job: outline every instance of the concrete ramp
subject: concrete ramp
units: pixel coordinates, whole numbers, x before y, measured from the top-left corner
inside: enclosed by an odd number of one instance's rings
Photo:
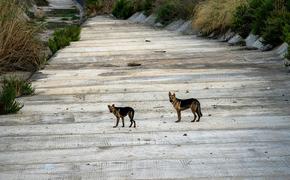
[[[55,9],[73,9],[75,8],[75,4],[74,4],[73,0],[47,0],[50,6]]]
[[[176,32],[159,30],[122,20],[114,20],[104,16],[99,16],[89,20],[84,24],[81,35],[81,40],[58,52],[44,69],[34,74],[32,78],[36,91],[36,95],[19,99],[26,105],[18,115],[0,116],[0,180],[86,179],[207,179],[230,179],[234,178],[247,179],[288,179],[290,175],[290,110],[290,87],[289,74],[283,68],[283,61],[270,52],[247,51],[211,40],[200,39],[195,36],[183,36]],[[173,122],[178,119],[176,113],[168,99],[168,91],[175,92],[178,98],[196,98],[200,100],[203,116],[200,122],[191,123],[193,116],[190,110],[182,112],[182,121],[178,123]],[[126,116],[125,127],[114,128],[115,119],[106,106],[113,103],[117,106],[131,106],[135,108],[135,117],[137,128],[128,128],[130,122]],[[141,66],[129,67],[127,63],[140,63]]]

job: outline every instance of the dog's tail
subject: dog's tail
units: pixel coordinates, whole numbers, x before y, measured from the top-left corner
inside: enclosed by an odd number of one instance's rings
[[[203,115],[201,111],[201,106],[199,101],[197,104],[197,113],[201,118]]]

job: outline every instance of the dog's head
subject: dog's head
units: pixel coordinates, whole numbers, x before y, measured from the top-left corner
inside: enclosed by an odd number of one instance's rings
[[[176,99],[175,93],[171,94],[171,92],[169,92],[169,100],[171,103],[175,101]]]
[[[109,108],[110,113],[114,112],[115,106],[113,103],[112,105],[108,105],[108,110]]]

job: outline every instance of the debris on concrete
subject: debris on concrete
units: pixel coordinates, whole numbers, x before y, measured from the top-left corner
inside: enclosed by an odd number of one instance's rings
[[[139,63],[131,62],[133,63],[129,63],[126,65],[132,67],[141,66],[141,64]]]

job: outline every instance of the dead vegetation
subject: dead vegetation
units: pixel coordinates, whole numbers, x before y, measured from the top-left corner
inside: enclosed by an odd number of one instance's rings
[[[0,1],[0,64],[0,72],[7,71],[18,70],[33,71],[38,69],[45,61],[42,55],[43,44],[38,38],[37,34],[40,29],[40,27],[34,25],[28,22],[26,18],[25,19],[24,9],[21,5],[14,0],[8,1]]]
[[[232,24],[233,22],[234,13],[238,7],[242,4],[246,4],[247,0],[207,0],[199,3],[196,8],[195,11],[193,20],[193,24],[194,28],[200,29],[202,33],[207,34],[217,31],[220,33],[227,30]]]

